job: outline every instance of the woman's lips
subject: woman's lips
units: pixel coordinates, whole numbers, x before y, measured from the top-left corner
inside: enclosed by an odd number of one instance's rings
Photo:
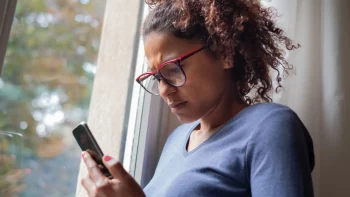
[[[187,102],[174,102],[170,104],[167,105],[171,108],[174,109],[175,109],[180,107]]]

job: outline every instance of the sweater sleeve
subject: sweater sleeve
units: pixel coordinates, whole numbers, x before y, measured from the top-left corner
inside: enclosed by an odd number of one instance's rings
[[[313,197],[313,190],[311,173],[314,166],[314,158],[312,141],[307,130],[294,112],[287,107],[282,109],[276,109],[268,113],[261,123],[258,124],[249,141],[247,146],[246,153],[247,175],[249,178],[251,189],[252,197]]]

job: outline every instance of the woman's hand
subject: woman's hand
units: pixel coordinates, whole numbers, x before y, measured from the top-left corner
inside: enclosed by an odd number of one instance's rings
[[[103,157],[103,162],[110,172],[114,178],[110,179],[104,176],[101,171],[99,167],[93,159],[89,153],[83,151],[82,156],[88,170],[88,176],[82,179],[81,183],[88,193],[89,197],[146,197],[142,189],[128,172],[126,172],[121,163],[107,155]]]

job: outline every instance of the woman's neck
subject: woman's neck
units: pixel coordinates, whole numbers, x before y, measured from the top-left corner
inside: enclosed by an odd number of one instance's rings
[[[234,91],[227,89],[220,97],[220,99],[215,106],[212,107],[200,120],[200,128],[197,128],[202,132],[214,132],[220,127],[233,117],[238,114],[238,113],[249,105],[243,101],[241,97],[239,96],[238,91]]]

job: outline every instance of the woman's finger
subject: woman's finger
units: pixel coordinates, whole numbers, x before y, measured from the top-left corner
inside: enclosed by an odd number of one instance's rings
[[[90,155],[94,160],[95,161],[98,163],[102,163],[102,158],[97,152],[90,149],[88,149],[84,152],[88,152]]]
[[[94,191],[96,191],[94,182],[91,180],[89,176],[86,177],[82,179],[81,178],[81,183],[83,187],[84,187],[87,192],[89,196],[94,196],[96,192]]]
[[[97,166],[101,171],[105,169],[105,167],[103,165],[99,164]]]
[[[84,162],[86,165],[88,170],[89,176],[90,176],[92,181],[96,183],[94,184],[101,184],[101,183],[106,181],[106,179],[108,180],[102,173],[96,162],[93,159],[89,153],[85,152],[82,153],[82,154]]]
[[[111,180],[112,178],[113,180],[113,176],[109,174],[111,173],[109,173],[107,168],[100,164],[99,163],[98,167],[100,170],[105,176],[106,177]]]
[[[105,165],[108,169],[109,171],[115,179],[117,179],[122,182],[126,177],[130,176],[125,170],[120,162],[107,155],[106,154],[103,158],[103,161]]]

